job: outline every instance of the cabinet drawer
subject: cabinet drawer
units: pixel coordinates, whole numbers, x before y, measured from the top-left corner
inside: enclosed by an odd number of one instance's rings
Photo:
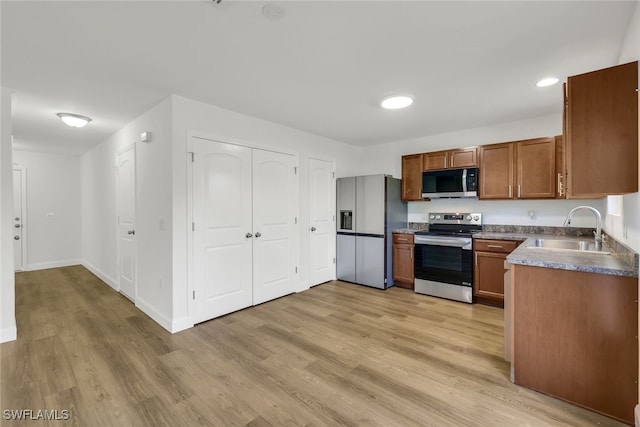
[[[476,251],[498,252],[503,253],[509,253],[516,249],[520,242],[516,241],[494,240],[488,240],[478,239],[474,241],[474,247]]]
[[[394,233],[393,236],[393,243],[396,244],[414,244],[414,235],[412,234],[402,234]]]

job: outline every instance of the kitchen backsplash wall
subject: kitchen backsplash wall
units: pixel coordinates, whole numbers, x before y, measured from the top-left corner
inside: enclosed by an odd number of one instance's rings
[[[479,212],[483,214],[483,223],[488,224],[561,227],[569,211],[576,206],[586,205],[598,209],[602,215],[602,223],[604,227],[605,199],[573,200],[509,200],[489,201],[474,199],[436,199],[429,201],[408,203],[408,223],[428,223],[428,214],[434,212]],[[585,210],[576,212],[571,225],[577,227],[595,227],[595,216],[590,212]]]

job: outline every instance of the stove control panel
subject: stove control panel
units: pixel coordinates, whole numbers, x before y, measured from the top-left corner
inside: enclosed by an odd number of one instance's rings
[[[482,213],[429,213],[428,216],[430,224],[457,224],[478,225],[482,225]]]

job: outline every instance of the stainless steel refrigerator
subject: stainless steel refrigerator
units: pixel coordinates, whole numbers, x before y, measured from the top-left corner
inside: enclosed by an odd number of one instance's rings
[[[386,289],[394,284],[392,270],[392,230],[407,227],[407,204],[401,201],[401,180],[380,174],[337,179],[337,257],[337,279],[382,289]]]

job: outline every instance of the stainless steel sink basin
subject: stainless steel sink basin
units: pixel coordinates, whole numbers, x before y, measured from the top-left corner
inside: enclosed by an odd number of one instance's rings
[[[591,241],[573,240],[547,239],[535,239],[527,245],[530,248],[539,248],[561,250],[583,251],[601,254],[610,254],[610,252],[605,250],[602,248],[596,248],[595,242]]]

